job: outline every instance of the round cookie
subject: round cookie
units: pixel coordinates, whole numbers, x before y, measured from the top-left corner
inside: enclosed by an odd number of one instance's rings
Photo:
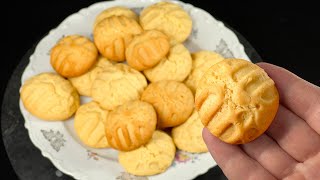
[[[143,101],[148,102],[153,105],[157,113],[158,119],[158,125],[157,123],[158,128],[174,127],[184,123],[191,114],[194,108],[194,99],[193,95],[191,91],[187,86],[182,83],[174,81],[159,81],[161,82],[152,83],[148,86],[142,94],[141,99]]]
[[[93,27],[94,27],[102,20],[109,17],[114,16],[123,16],[134,19],[134,20],[138,21],[138,17],[135,12],[125,7],[117,6],[109,8],[108,8],[104,10],[96,16],[95,22]]]
[[[142,33],[142,29],[138,23],[134,19],[123,16],[111,16],[100,21],[95,27],[93,32],[94,42],[98,49],[101,54],[105,57],[113,61],[125,61],[125,52],[126,48],[129,44],[135,35]]]
[[[88,72],[80,76],[72,78],[69,78],[69,79],[72,84],[77,90],[80,95],[87,96],[91,96],[91,89],[93,82],[98,75],[103,71],[104,67],[108,66],[112,66],[112,63],[105,58],[101,56],[99,56],[98,61]]]
[[[145,78],[141,73],[136,70],[125,64],[120,63],[115,65],[105,67],[103,71],[97,76],[92,85],[91,93],[93,100],[99,103],[101,107],[107,110],[112,110],[116,107],[125,103],[126,102],[139,99],[144,89],[147,85],[147,82]]]
[[[65,120],[71,117],[78,108],[80,104],[80,99],[78,94],[76,90],[69,81],[58,75],[53,73],[42,73],[28,79],[21,87],[20,96],[25,108],[32,114],[37,117],[43,120],[53,121],[58,120]]]
[[[158,130],[154,132],[151,140],[145,145],[139,148],[132,151],[124,152],[119,152],[118,160],[121,165],[125,168],[125,170],[131,174],[141,176],[146,176],[158,174],[163,172],[167,170],[171,165],[174,159],[176,150],[173,142],[171,137],[165,133]]]
[[[220,54],[210,51],[202,50],[204,51],[199,51],[191,55],[193,60],[192,64],[192,68],[190,73],[188,77],[185,81],[185,83],[192,91],[194,94],[196,91],[197,85],[203,75],[210,67],[224,59]]]
[[[180,43],[184,42],[190,34],[192,29],[192,22],[191,18],[186,11],[177,4],[169,2],[160,2],[147,7],[143,10],[140,15],[140,23],[144,30],[148,30],[155,29],[163,32],[168,35],[171,41],[171,44]]]
[[[75,115],[74,122],[74,127],[77,134],[81,141],[86,145],[90,147],[97,148],[104,148],[109,147],[109,146],[105,133],[105,129],[104,124],[107,118],[108,112],[109,111],[104,110],[95,102],[89,102],[91,103],[87,103],[80,106]]]
[[[159,61],[165,57],[169,51],[170,46],[168,37],[166,35],[159,31],[153,30],[149,30],[151,31],[144,31],[142,34],[135,36],[131,42],[126,50],[126,56],[128,64],[132,67],[139,71],[151,68],[152,67],[159,63]]]
[[[118,150],[123,151],[129,151],[137,148],[147,143],[151,138],[155,130],[157,121],[156,113],[153,107],[148,103],[137,100],[138,101],[131,101],[119,106],[113,111],[110,112],[105,123],[105,128],[106,136],[111,147]]]
[[[195,101],[196,107],[203,124],[208,128],[211,133],[226,143],[235,144],[243,144],[252,141],[265,132],[275,117],[279,104],[279,97],[278,92],[272,79],[258,66],[248,61],[239,59],[226,59],[212,66],[203,76],[197,87]]]
[[[98,55],[98,51],[93,42],[92,42],[87,38],[83,36],[77,35],[71,35],[63,37],[60,41],[59,39],[58,43],[51,49],[50,56],[50,62],[55,71],[66,78],[79,76],[85,73],[93,66],[97,59]]]
[[[208,152],[207,146],[206,145],[202,137],[202,131],[204,127],[198,114],[197,111],[193,111],[192,115],[182,124],[172,129],[171,134],[174,142],[178,149],[189,152],[193,153],[197,153]]]
[[[144,71],[145,76],[147,77],[149,81],[154,82],[165,80],[173,80],[182,82],[189,74],[191,70],[192,66],[192,59],[190,53],[187,48],[186,48],[181,44],[177,44],[171,48],[168,55],[160,61],[157,65],[152,68],[148,69]]]

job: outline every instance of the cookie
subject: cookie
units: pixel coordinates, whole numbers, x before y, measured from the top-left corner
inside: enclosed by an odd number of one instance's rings
[[[77,35],[71,35],[63,37],[60,41],[59,39],[58,43],[51,49],[50,56],[50,62],[55,71],[62,76],[69,78],[72,77],[76,77],[81,75],[87,72],[95,63],[97,59],[98,55],[98,51],[96,47],[93,42],[87,38],[83,36]]]
[[[169,51],[170,46],[168,37],[166,35],[159,31],[153,30],[149,30],[151,31],[144,31],[142,34],[135,36],[131,42],[126,50],[126,56],[128,64],[135,69],[140,71],[143,70],[148,69],[154,66],[159,63],[159,61],[165,57]]]
[[[279,96],[273,80],[258,66],[248,61],[240,59],[226,59],[214,65],[203,75],[196,91],[195,102],[196,108],[203,124],[208,128],[211,133],[226,143],[235,144],[242,144],[247,143],[255,139],[265,132],[275,117],[279,104]]]
[[[138,17],[136,13],[129,9],[125,7],[117,6],[109,8],[108,8],[104,10],[96,16],[94,24],[93,28],[94,27],[102,20],[109,17],[114,16],[123,16],[134,19],[134,20],[138,21]]]
[[[129,151],[137,148],[147,143],[151,138],[155,130],[157,121],[156,113],[153,107],[148,103],[137,100],[138,101],[131,101],[119,106],[113,111],[110,112],[108,116],[105,124],[105,128],[106,136],[111,147],[118,150],[123,151]]]
[[[185,81],[185,84],[191,89],[193,93],[195,93],[197,86],[198,83],[205,72],[212,66],[218,62],[222,61],[224,59],[220,54],[210,51],[203,50],[192,54],[192,68],[190,73],[188,77]]]
[[[144,30],[148,30],[155,29],[163,32],[168,35],[171,41],[171,44],[180,43],[184,42],[190,34],[192,29],[192,22],[191,18],[186,11],[177,4],[169,2],[160,2],[147,7],[141,12],[140,17],[140,23]]]
[[[182,83],[174,81],[159,81],[161,82],[152,83],[148,85],[148,86],[142,94],[141,100],[149,103],[153,105],[157,113],[158,119],[158,123],[157,125],[160,129],[168,127],[172,127],[177,126],[184,123],[191,114],[194,108],[194,97],[191,91],[187,86]]]
[[[101,54],[108,59],[114,61],[125,61],[125,52],[126,48],[129,44],[135,35],[141,34],[142,29],[138,23],[134,19],[123,16],[111,16],[100,21],[95,27],[93,32],[94,42],[98,49]]]
[[[91,92],[92,97],[94,101],[98,102],[101,107],[107,110],[112,110],[116,107],[125,103],[132,100],[138,100],[147,84],[145,77],[138,71],[125,64],[120,63],[115,65],[105,67],[101,73],[97,76],[92,85]]]
[[[68,119],[75,113],[78,108],[80,104],[80,99],[78,94],[76,90],[69,81],[58,75],[53,73],[42,73],[28,79],[21,87],[20,96],[24,106],[31,114],[43,120],[53,121],[64,120]]]
[[[118,159],[119,163],[123,166],[125,170],[131,174],[141,176],[146,176],[158,174],[166,171],[171,165],[174,159],[176,150],[173,142],[171,137],[165,133],[158,130],[154,132],[151,140],[145,145],[139,148],[132,151],[124,152],[119,152]]]
[[[95,102],[89,102],[91,103],[87,103],[80,106],[75,115],[74,122],[74,126],[76,133],[82,142],[86,145],[90,147],[97,148],[104,148],[109,147],[109,146],[105,133],[105,129],[104,124],[107,118],[108,112],[109,111],[104,110]]]
[[[192,59],[190,53],[187,48],[183,45],[182,44],[178,44],[170,48],[169,53],[166,57],[161,60],[157,65],[151,68],[144,71],[143,71],[145,75],[148,79],[149,81],[154,82],[165,80],[173,80],[182,82],[189,74],[191,70],[192,66]]]
[[[206,145],[202,137],[202,131],[204,127],[198,114],[197,111],[193,111],[192,115],[182,124],[172,129],[171,134],[174,142],[178,149],[189,152],[193,153],[197,153],[208,152],[207,146]]]
[[[86,73],[80,76],[72,78],[69,78],[69,79],[72,84],[77,90],[80,95],[87,96],[91,96],[91,89],[93,82],[98,75],[102,72],[104,67],[108,66],[112,66],[112,63],[105,58],[101,56],[99,56],[97,63]]]

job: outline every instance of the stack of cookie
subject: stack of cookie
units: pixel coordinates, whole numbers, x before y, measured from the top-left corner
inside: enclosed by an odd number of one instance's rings
[[[51,50],[50,62],[56,73],[43,73],[35,76],[24,83],[21,89],[21,98],[25,107],[29,112],[43,120],[67,120],[74,114],[74,127],[79,138],[85,145],[95,148],[113,148],[119,151],[119,163],[130,173],[141,176],[158,174],[163,172],[170,166],[174,159],[176,147],[181,150],[194,153],[200,153],[208,151],[202,137],[203,124],[198,113],[195,109],[195,96],[199,82],[210,67],[225,60],[222,56],[214,52],[205,50],[192,53],[182,44],[190,35],[192,27],[192,18],[178,4],[167,2],[160,2],[147,7],[138,15],[130,9],[123,7],[114,7],[106,9],[97,15],[93,27],[93,41],[86,37],[79,35],[69,35],[62,38]],[[197,104],[202,116],[206,118],[206,112],[214,103],[201,105],[202,87]],[[80,105],[80,96],[91,96],[92,102]]]

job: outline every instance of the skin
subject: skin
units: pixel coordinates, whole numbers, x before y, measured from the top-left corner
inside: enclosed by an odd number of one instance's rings
[[[258,65],[266,71],[270,77],[274,80],[280,94],[280,104],[278,112],[273,122],[265,133],[255,140],[249,143],[241,145],[233,145],[227,144],[215,137],[205,128],[203,130],[203,137],[212,156],[229,180],[238,179],[244,179],[248,180],[255,179],[263,180],[282,179],[298,180],[303,179],[320,179],[320,87],[314,85],[302,79],[283,68],[267,63],[258,63]]]

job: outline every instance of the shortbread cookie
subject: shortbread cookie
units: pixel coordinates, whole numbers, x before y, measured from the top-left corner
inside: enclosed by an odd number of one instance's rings
[[[98,51],[93,42],[87,38],[83,36],[77,35],[71,35],[64,37],[60,41],[51,49],[50,58],[50,62],[55,71],[66,78],[79,76],[87,72],[95,63],[97,59],[98,55]]]
[[[191,89],[193,93],[195,93],[197,86],[198,83],[203,75],[210,67],[224,59],[220,54],[210,51],[203,50],[192,54],[192,58],[193,60],[192,65],[192,69],[188,77],[185,82],[186,85]]]
[[[126,58],[129,65],[137,70],[141,71],[142,70],[148,69],[156,65],[162,59],[168,54],[170,46],[168,37],[166,35],[159,31],[155,30],[149,30],[151,31],[146,31],[139,35],[135,36],[133,40],[131,42],[126,50]]]
[[[92,86],[91,93],[93,100],[99,103],[101,107],[107,110],[111,110],[118,106],[123,104],[128,101],[135,100],[139,99],[144,89],[147,85],[147,82],[145,78],[141,73],[125,64],[120,63],[112,66],[108,66],[104,68],[104,69],[97,77],[94,81]]]
[[[191,114],[194,108],[194,99],[193,95],[191,91],[187,86],[182,83],[174,81],[159,81],[161,82],[152,83],[148,86],[141,96],[141,100],[148,102],[152,104],[156,110],[158,118],[158,125],[157,123],[158,128],[174,127],[184,123]]]
[[[105,128],[106,136],[111,147],[121,151],[127,151],[135,149],[147,143],[151,138],[155,130],[157,121],[156,113],[153,107],[148,103],[137,100],[138,101],[131,101],[119,106],[113,111],[109,113],[107,120],[105,124]]]
[[[134,19],[134,20],[138,21],[138,17],[136,13],[131,10],[125,7],[117,6],[115,7],[108,8],[103,11],[97,15],[94,23],[94,27],[102,20],[109,17],[114,16],[123,16]]]
[[[69,78],[69,79],[74,87],[75,87],[80,95],[87,96],[91,96],[91,89],[93,82],[98,75],[102,72],[104,67],[108,66],[112,66],[112,63],[102,56],[99,56],[98,61],[88,72],[80,76],[72,78]]]
[[[187,119],[187,121],[180,125],[172,129],[171,134],[174,142],[178,149],[189,152],[193,153],[197,153],[208,152],[207,146],[206,145],[202,137],[202,131],[204,127],[199,116],[197,111],[193,111],[192,115]]]
[[[134,19],[123,16],[111,16],[100,21],[95,27],[93,33],[94,38],[94,42],[97,47],[99,51],[102,55],[110,60],[115,61],[125,61],[125,52],[126,48],[129,44],[133,38],[133,36],[140,34],[142,32],[142,28],[140,26]]]
[[[123,166],[125,170],[131,174],[141,176],[146,176],[158,174],[163,172],[167,170],[171,165],[174,159],[176,150],[173,142],[171,137],[165,133],[158,130],[154,132],[151,140],[145,145],[137,149],[131,151],[125,152],[120,152],[118,157],[119,163]]]
[[[171,41],[171,44],[180,43],[184,42],[190,34],[192,29],[192,22],[191,18],[188,13],[177,4],[169,2],[160,2],[147,7],[143,10],[140,15],[140,23],[144,30],[148,30],[155,29],[163,32],[168,35]]]
[[[80,99],[78,94],[76,90],[69,81],[58,75],[53,73],[42,73],[28,79],[21,87],[20,96],[25,108],[32,114],[37,117],[43,120],[55,121],[56,120],[65,120],[71,117],[75,113],[78,108],[80,104]]]
[[[279,103],[279,97],[278,92],[272,79],[258,66],[248,61],[239,59],[226,59],[212,66],[202,77],[196,92],[195,104],[203,124],[208,128],[211,133],[219,138],[223,141],[232,144],[243,144],[252,141],[265,132],[275,117]]]
[[[81,141],[86,145],[95,148],[104,148],[109,147],[109,146],[105,133],[105,129],[104,124],[107,118],[108,112],[109,111],[104,110],[95,102],[89,102],[91,103],[84,104],[80,106],[75,115],[74,122],[74,127],[77,134]]]
[[[152,68],[148,69],[144,71],[145,76],[147,77],[149,81],[154,82],[165,80],[173,80],[182,82],[189,74],[191,70],[192,66],[192,61],[190,53],[187,48],[186,48],[181,44],[177,44],[171,48],[168,55],[160,61],[157,65]]]

